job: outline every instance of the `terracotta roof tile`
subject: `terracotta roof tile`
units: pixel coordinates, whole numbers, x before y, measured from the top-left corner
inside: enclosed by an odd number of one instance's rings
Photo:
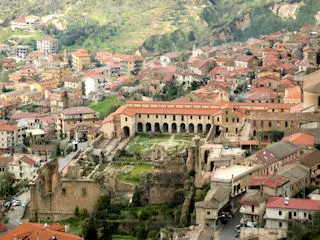
[[[289,199],[288,204],[285,204],[285,198],[283,197],[271,197],[266,204],[266,208],[270,208],[287,209],[293,209],[308,210],[312,210],[319,211],[320,209],[320,201],[318,200],[303,199],[291,198]]]
[[[77,107],[73,107],[69,108],[63,110],[63,114],[68,115],[85,114],[95,113],[95,111],[90,108],[81,106]]]
[[[292,142],[297,145],[314,145],[315,141],[315,140],[314,136],[304,133],[296,133],[291,135],[290,135],[283,138],[283,140],[287,140],[291,142]]]

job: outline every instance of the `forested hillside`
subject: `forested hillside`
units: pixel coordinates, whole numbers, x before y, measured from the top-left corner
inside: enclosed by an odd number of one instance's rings
[[[45,30],[45,34],[49,34],[58,38],[62,47],[73,48],[82,47],[92,50],[107,49],[120,52],[133,52],[143,46],[144,51],[179,51],[195,44],[199,45],[219,43],[232,40],[243,40],[260,35],[283,29],[294,30],[306,24],[316,24],[316,15],[320,10],[320,0],[314,0],[23,0],[1,0],[0,5],[0,20],[2,24],[0,28],[1,41],[8,41],[15,33],[10,32],[9,24],[11,19],[21,16],[32,14],[43,17],[48,26]]]

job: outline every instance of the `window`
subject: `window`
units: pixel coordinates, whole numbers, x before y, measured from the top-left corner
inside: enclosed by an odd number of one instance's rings
[[[281,229],[282,225],[282,222],[279,222],[279,226]]]
[[[181,116],[181,121],[184,121],[184,116]]]
[[[285,126],[287,129],[288,125],[288,122],[286,120],[285,122]]]
[[[239,118],[237,118],[237,123],[239,123]]]
[[[139,114],[139,118],[141,118],[141,114]]]
[[[82,188],[82,196],[86,196],[87,192],[86,193],[86,188]]]
[[[190,116],[190,119],[192,119],[192,116]]]
[[[282,211],[279,211],[279,216],[283,215],[282,214]]]
[[[149,118],[149,114],[148,113],[147,118]]]
[[[210,211],[207,211],[207,215],[210,215]]]
[[[158,115],[156,115],[156,118],[158,118]]]
[[[272,122],[270,120],[269,122],[269,127],[273,126],[272,125]]]
[[[62,195],[65,196],[66,196],[67,192],[66,188],[63,188],[62,191]]]
[[[175,119],[175,115],[173,115],[173,121],[177,120]]]
[[[217,117],[217,122],[219,122],[219,117]]]
[[[201,120],[201,116],[199,116],[199,120]]]
[[[232,120],[233,124],[235,120],[233,117]]]
[[[167,115],[165,115],[164,117],[166,120],[167,116]]]
[[[210,116],[208,116],[208,120],[210,120]]]
[[[228,118],[226,118],[226,122],[228,122]]]
[[[254,205],[252,205],[252,212],[254,212]]]
[[[307,213],[304,212],[304,217],[306,218],[307,217]]]
[[[128,119],[127,118],[126,116],[125,119],[126,123]]]
[[[293,215],[296,216],[296,212],[294,212]]]

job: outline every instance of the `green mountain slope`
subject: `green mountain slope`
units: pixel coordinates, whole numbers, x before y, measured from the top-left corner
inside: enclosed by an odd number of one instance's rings
[[[233,40],[246,40],[247,38],[265,34],[282,29],[294,30],[306,24],[316,24],[315,16],[320,10],[320,0],[314,0],[23,0],[1,0],[0,5],[0,20],[3,26],[0,30],[0,41],[5,41],[11,38],[13,34],[6,27],[11,19],[21,15],[33,14],[50,19],[45,33],[58,37],[62,47],[72,48],[83,47],[93,51],[101,49],[108,49],[114,51],[131,53],[140,48],[149,51],[169,51],[182,50],[195,44],[201,45]]]

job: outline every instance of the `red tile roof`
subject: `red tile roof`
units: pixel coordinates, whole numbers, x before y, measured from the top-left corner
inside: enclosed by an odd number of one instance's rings
[[[0,131],[14,131],[15,130],[17,126],[15,125],[4,124],[0,124]]]
[[[73,107],[69,108],[63,110],[63,114],[68,115],[85,114],[95,113],[95,111],[90,108],[81,106],[77,107]]]
[[[310,210],[319,211],[320,209],[320,200],[300,199],[294,198],[290,198],[287,205],[286,203],[285,205],[285,198],[283,197],[271,197],[266,204],[266,208],[270,208],[287,209],[293,209],[306,210]]]
[[[1,232],[7,229],[7,227],[5,225],[1,224],[0,225],[0,232]]]
[[[24,156],[19,159],[19,160],[29,165],[35,165],[36,163],[37,162],[32,159],[26,156]]]
[[[26,18],[24,17],[19,17],[21,18],[17,18],[11,21],[12,22],[17,22],[18,24],[18,22],[22,23],[26,22]]]
[[[295,134],[294,134],[284,137],[283,140],[287,140],[297,145],[314,145],[315,141],[315,137],[311,135],[304,133],[297,133]]]
[[[282,186],[288,182],[290,181],[290,179],[284,176],[283,176],[275,174],[273,175],[268,175],[258,176],[254,177],[249,181],[248,186],[261,186],[259,185],[266,186],[272,188],[277,188]]]
[[[9,231],[4,234],[5,235],[0,236],[0,240],[11,240],[15,239],[19,240],[30,239],[28,240],[47,239],[51,239],[54,235],[57,239],[66,240],[83,240],[83,238],[67,233],[64,232],[63,226],[53,225],[52,226],[48,225],[46,226],[42,224],[30,223],[24,223]]]
[[[256,58],[254,56],[250,55],[240,55],[242,56],[238,56],[235,60],[236,61],[248,62],[254,58]]]
[[[302,98],[301,88],[300,86],[296,86],[294,87],[288,88],[284,91],[286,92],[284,99],[290,99],[301,100]]]

